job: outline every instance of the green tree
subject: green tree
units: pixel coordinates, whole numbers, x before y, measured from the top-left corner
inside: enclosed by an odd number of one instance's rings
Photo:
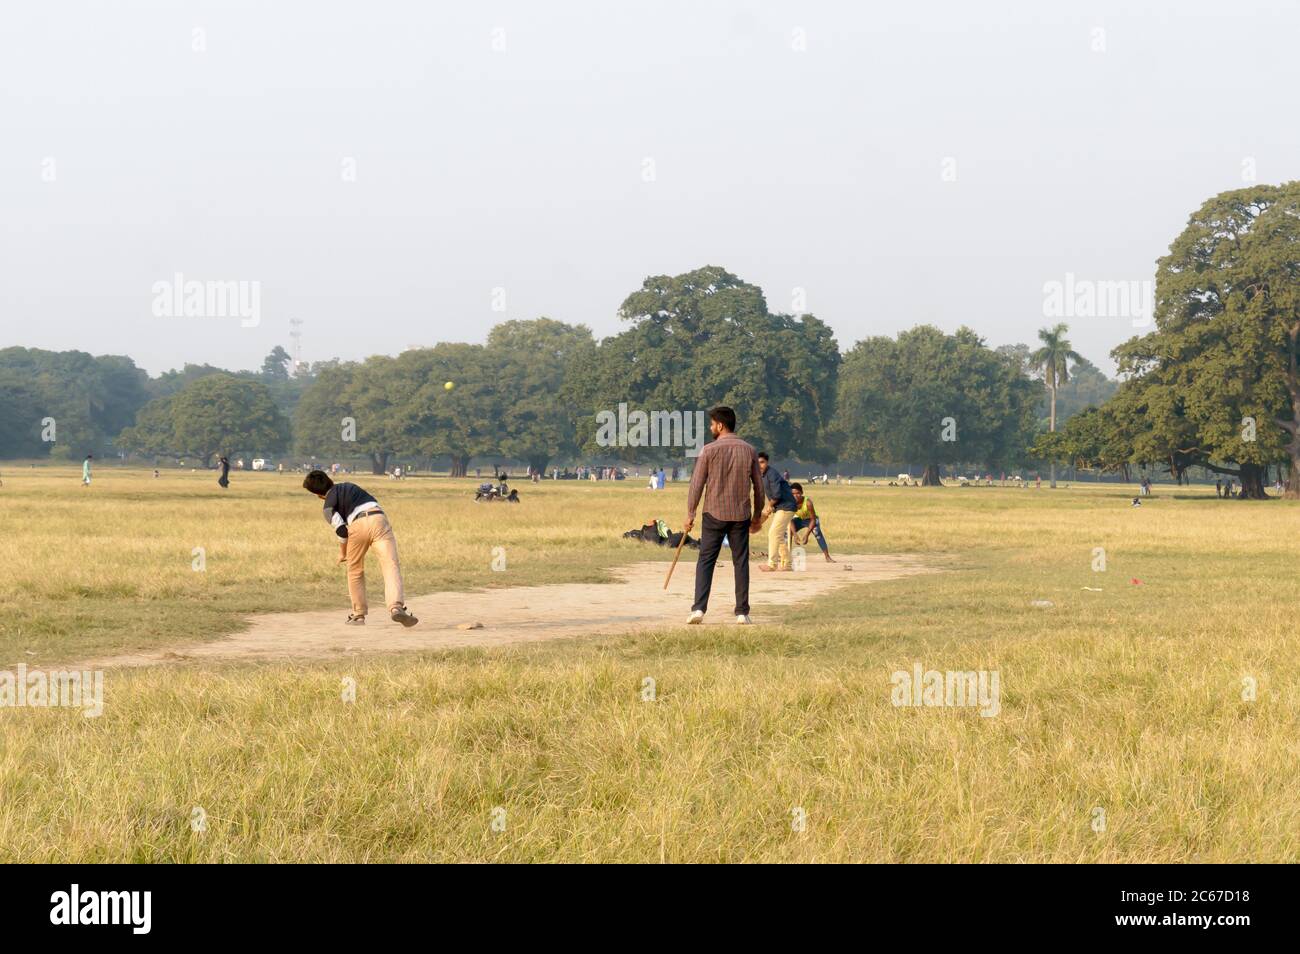
[[[559,397],[570,374],[596,347],[591,331],[584,325],[573,326],[544,317],[530,321],[511,321],[495,326],[489,334],[486,349],[501,394],[502,432],[499,450],[505,457],[526,461],[533,470],[544,472],[549,461],[558,457],[572,456],[578,451],[572,414]]]
[[[44,457],[50,450],[49,445],[41,440],[42,422],[45,405],[42,394],[28,376],[7,368],[0,368],[0,458]]]
[[[971,329],[961,328],[951,336],[931,326],[922,326],[900,333],[897,338],[875,337],[858,342],[845,356],[839,375],[838,420],[836,427],[845,456],[872,457],[888,464],[924,464],[923,485],[941,486],[940,464],[979,463],[995,467],[1021,458],[1032,431],[1036,389],[1011,356],[993,352]]]
[[[775,456],[807,456],[820,450],[819,435],[833,416],[839,352],[830,329],[811,314],[798,317],[770,312],[761,289],[714,265],[676,276],[652,276],[623,302],[619,314],[631,327],[574,358],[563,397],[574,413],[577,442],[585,452],[608,457],[611,451],[598,445],[596,415],[627,403],[629,410],[694,412],[722,403],[736,408],[741,436]],[[616,454],[627,461],[684,455],[652,447],[620,448]]]
[[[381,355],[368,358],[358,366],[344,394],[346,416],[356,422],[354,448],[362,450],[369,456],[374,474],[381,474],[386,471],[390,457],[403,448],[405,435],[397,415],[409,392],[396,381],[398,359]]]
[[[1040,434],[1032,452],[1038,457],[1066,461],[1073,467],[1107,473],[1121,473],[1129,480],[1129,464],[1133,462],[1135,453],[1130,437],[1117,414],[1117,405],[1102,406],[1091,406],[1068,418],[1058,431]]]
[[[393,455],[416,454],[424,457],[449,456],[453,476],[464,476],[473,455],[500,454],[505,417],[501,396],[509,391],[482,345],[444,343],[432,348],[407,350],[397,357],[375,356],[363,362],[323,368],[299,401],[295,416],[295,447],[303,454],[331,456],[367,456],[376,475],[385,472]]]
[[[123,430],[118,438],[117,443],[123,450],[147,457],[154,457],[171,454],[179,454],[181,450],[175,431],[172,405],[175,394],[153,399],[137,413],[136,424]]]
[[[1287,497],[1300,497],[1300,378],[1296,372],[1300,347],[1300,182],[1278,186],[1258,185],[1217,195],[1200,207],[1157,265],[1155,329],[1120,346],[1114,353],[1125,380],[1116,396],[1132,413],[1135,455],[1165,461],[1178,480],[1192,464],[1239,478],[1243,497],[1263,499],[1268,466],[1286,463],[1288,470]]]
[[[5,432],[38,437],[34,446],[21,437],[0,443],[0,456],[45,455],[80,458],[84,453],[107,451],[118,433],[133,422],[137,411],[149,399],[146,389],[147,375],[128,358],[120,356],[94,356],[78,351],[59,352],[15,347],[0,350],[0,372],[8,372],[7,378],[24,382],[21,391],[9,390],[11,407],[0,406],[0,414],[19,415]],[[41,419],[48,417],[55,419],[55,442],[40,441]],[[20,393],[35,401],[35,415],[18,400]]]
[[[292,363],[292,358],[282,346],[276,345],[264,360],[261,369],[261,377],[269,381],[288,381],[290,377],[289,369]]]
[[[227,374],[200,379],[177,394],[170,402],[177,446],[201,457],[206,463],[214,455],[246,451],[254,453],[278,453],[288,445],[290,434],[289,423],[276,406],[265,386],[256,382],[241,380]]]
[[[1057,429],[1073,415],[1087,408],[1104,405],[1115,393],[1119,383],[1108,377],[1094,364],[1084,357],[1078,356],[1069,370],[1069,378],[1057,388]],[[997,353],[1004,356],[1025,375],[1033,377],[1040,373],[1031,360],[1033,351],[1027,344],[1002,345],[995,349]],[[1044,387],[1040,409],[1036,412],[1046,430],[1050,421],[1050,395]]]
[[[345,363],[323,369],[316,375],[304,392],[294,411],[293,422],[293,444],[295,452],[304,457],[315,458],[344,458],[363,453],[369,456],[365,446],[347,438],[360,436],[348,398],[348,393],[360,365],[353,363]]]
[[[399,360],[386,356],[374,356],[361,363],[349,363],[323,369],[309,385],[295,408],[295,448],[304,455],[331,457],[363,456],[369,459],[373,474],[384,474],[390,457],[409,443],[399,412],[411,396],[411,386],[398,381]]]
[[[148,392],[152,398],[164,397],[178,392],[194,381],[213,374],[227,374],[232,373],[224,369],[208,364],[199,365],[186,363],[181,370],[173,369],[162,373],[148,382]]]
[[[200,377],[175,394],[157,399],[141,410],[141,422],[123,434],[124,444],[140,452],[156,454],[166,452],[199,456],[207,465],[215,455],[245,451],[253,453],[275,453],[286,447],[289,437],[289,423],[278,409],[264,385],[227,374]]]
[[[1058,323],[1050,329],[1039,329],[1038,336],[1043,345],[1030,355],[1030,363],[1041,375],[1049,393],[1050,403],[1049,432],[1055,432],[1057,421],[1057,391],[1069,378],[1069,363],[1082,361],[1065,336],[1069,327],[1063,323]],[[1056,488],[1056,463],[1054,459],[1049,461],[1050,473],[1050,488]]]
[[[398,425],[408,446],[426,456],[448,456],[451,462],[450,477],[465,477],[473,457],[502,457],[506,438],[505,404],[508,399],[511,383],[500,378],[500,365],[484,346],[460,343],[442,343],[432,348],[407,351],[399,358],[403,380],[410,383],[398,419]]]

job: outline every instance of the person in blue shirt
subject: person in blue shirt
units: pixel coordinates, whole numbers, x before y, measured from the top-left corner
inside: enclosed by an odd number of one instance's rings
[[[772,518],[768,530],[768,564],[759,568],[764,572],[792,570],[789,540],[790,527],[798,506],[788,482],[781,474],[771,467],[767,453],[762,451],[758,456],[761,479],[766,500],[763,516]]]

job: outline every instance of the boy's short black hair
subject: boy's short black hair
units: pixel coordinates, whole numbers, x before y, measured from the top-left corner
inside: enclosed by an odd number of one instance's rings
[[[801,483],[793,482],[789,485],[792,491],[798,490],[801,494],[803,492],[803,488]]]
[[[735,432],[736,427],[736,415],[734,410],[727,406],[718,405],[709,410],[710,419],[722,425],[726,430]]]
[[[323,471],[318,469],[310,472],[305,477],[302,485],[306,490],[315,494],[324,494],[328,492],[333,485],[333,480]]]
[[[757,454],[757,458],[764,461],[771,461],[767,452],[764,451]]]

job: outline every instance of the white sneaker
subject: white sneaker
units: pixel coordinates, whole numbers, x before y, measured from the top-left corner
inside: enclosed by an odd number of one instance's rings
[[[705,615],[703,611],[695,610],[691,612],[688,618],[687,623],[691,625],[697,624],[701,624]]]
[[[751,625],[752,622],[749,616],[744,614],[738,614],[735,621],[737,625]]]

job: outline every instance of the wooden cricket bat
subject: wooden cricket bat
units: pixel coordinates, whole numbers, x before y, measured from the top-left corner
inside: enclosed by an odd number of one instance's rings
[[[679,558],[687,536],[687,532],[683,529],[682,535],[676,550],[675,555],[667,574],[663,588],[667,590],[670,580]]]

